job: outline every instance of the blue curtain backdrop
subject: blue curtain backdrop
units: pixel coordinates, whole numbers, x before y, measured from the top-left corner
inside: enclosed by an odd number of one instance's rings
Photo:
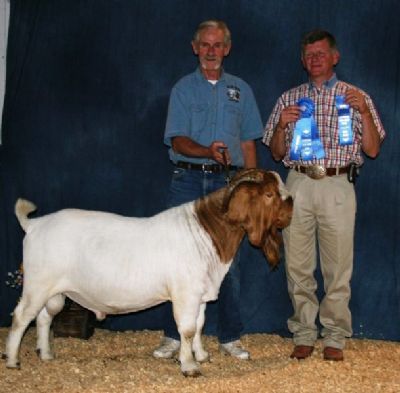
[[[377,160],[367,160],[356,185],[358,202],[352,299],[354,337],[400,340],[400,218],[398,198],[400,191],[399,139],[400,117],[400,30],[398,20],[400,4],[397,0],[279,0],[56,0],[11,0],[11,9],[7,64],[7,79],[0,162],[0,326],[7,326],[20,293],[5,284],[8,272],[13,271],[20,265],[23,233],[13,214],[15,200],[21,196],[36,202],[40,215],[68,207],[102,210],[133,216],[148,216],[163,210],[171,171],[166,148],[162,142],[169,94],[174,82],[197,67],[197,59],[191,52],[190,41],[194,30],[200,21],[211,18],[224,19],[228,24],[233,34],[233,49],[225,64],[226,70],[243,78],[252,86],[265,123],[277,98],[283,91],[304,81],[306,77],[300,63],[299,43],[301,35],[312,28],[321,27],[331,31],[337,38],[342,57],[336,71],[340,78],[366,90],[376,103],[388,135]],[[283,264],[272,273],[259,251],[247,246],[242,255],[242,314],[246,333],[261,332],[287,334],[286,321],[291,312]],[[102,326],[111,329],[159,329],[163,326],[160,306],[140,313],[108,318]],[[258,143],[259,160],[262,167],[277,170],[285,177],[286,171],[281,164],[273,162],[267,148]],[[215,333],[215,305],[210,305],[207,315],[206,333]]]

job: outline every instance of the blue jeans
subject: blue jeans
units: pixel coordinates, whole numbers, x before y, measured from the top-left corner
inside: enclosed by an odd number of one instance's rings
[[[227,343],[239,339],[243,327],[240,317],[240,280],[239,251],[222,283],[218,298],[218,314],[217,335],[220,343]],[[169,191],[168,207],[173,207],[197,199],[210,193],[226,185],[225,174],[204,173],[200,171],[175,168],[173,173]],[[171,303],[169,301],[164,321],[164,335],[178,340],[180,339],[173,317]]]

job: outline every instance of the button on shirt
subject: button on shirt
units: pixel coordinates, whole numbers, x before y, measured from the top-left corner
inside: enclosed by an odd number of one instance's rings
[[[325,151],[325,158],[308,160],[291,161],[289,157],[290,145],[292,141],[295,123],[290,123],[285,133],[286,149],[286,154],[283,160],[285,166],[292,167],[295,165],[311,165],[315,164],[327,167],[344,167],[354,162],[360,166],[363,162],[361,151],[362,125],[361,114],[350,107],[350,113],[353,131],[353,144],[343,146],[339,144],[339,137],[338,116],[335,104],[335,95],[344,95],[348,88],[356,89],[362,93],[365,99],[372,116],[381,140],[385,138],[385,132],[377,111],[369,95],[356,87],[341,81],[339,81],[335,75],[328,81],[319,89],[311,83],[306,83],[285,92],[278,100],[272,112],[266,125],[263,141],[266,145],[269,145],[280,116],[282,109],[288,106],[297,105],[297,101],[301,98],[308,97],[314,101],[315,107],[314,117],[319,131],[319,135]]]
[[[248,84],[239,78],[223,72],[220,78],[215,85],[207,81],[199,69],[184,77],[173,87],[170,98],[164,140],[165,144],[171,147],[171,138],[177,136],[185,136],[204,146],[208,146],[214,141],[223,141],[228,147],[233,165],[240,167],[244,165],[243,155],[240,146],[241,141],[253,140],[261,137],[263,133],[263,128],[259,111],[252,90]],[[173,162],[182,161],[197,163],[216,163],[212,160],[203,158],[189,157],[176,153],[170,147],[169,152],[170,158]]]

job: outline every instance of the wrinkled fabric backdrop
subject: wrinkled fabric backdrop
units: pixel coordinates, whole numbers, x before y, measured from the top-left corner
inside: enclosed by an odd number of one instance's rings
[[[308,0],[192,0],[56,0],[11,0],[5,105],[3,115],[3,143],[0,152],[0,326],[7,326],[20,293],[6,284],[7,274],[18,268],[22,259],[22,232],[13,213],[15,200],[21,196],[34,201],[42,215],[67,207],[102,210],[132,216],[150,216],[164,209],[171,168],[163,138],[169,93],[173,85],[179,78],[195,69],[198,60],[191,52],[190,40],[199,22],[211,18],[224,19],[228,24],[233,34],[233,48],[225,63],[226,70],[245,79],[253,88],[264,123],[278,97],[283,91],[304,81],[306,77],[300,63],[299,41],[303,33],[315,27],[321,27],[332,32],[337,38],[342,57],[336,71],[339,77],[367,91],[376,103],[387,133],[380,155],[376,160],[367,159],[356,185],[358,205],[351,305],[355,337],[400,340],[400,217],[399,208],[400,174],[398,137],[400,125],[400,33],[398,19],[400,4],[397,0]],[[286,321],[292,310],[287,293],[284,265],[271,272],[260,251],[247,245],[242,255],[242,315],[246,333],[261,332],[287,334]],[[162,329],[162,306],[134,314],[108,317],[100,326],[115,330]],[[258,142],[259,166],[288,174],[281,164],[273,161],[267,148]],[[215,304],[207,308],[206,334],[215,334]],[[319,296],[323,293],[320,274],[316,271],[320,283]]]

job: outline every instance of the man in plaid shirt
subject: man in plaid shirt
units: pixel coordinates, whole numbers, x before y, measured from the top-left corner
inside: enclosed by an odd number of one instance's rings
[[[294,199],[294,207],[291,225],[283,231],[288,289],[295,313],[288,321],[288,326],[293,335],[295,346],[290,358],[303,359],[311,356],[319,333],[315,322],[318,312],[322,328],[324,360],[343,360],[343,350],[346,338],[352,335],[351,313],[349,309],[350,285],[353,263],[353,245],[356,204],[353,169],[363,164],[362,150],[367,156],[374,158],[378,155],[385,132],[371,98],[361,90],[337,79],[334,69],[340,58],[335,39],[328,31],[314,30],[305,35],[302,41],[302,63],[309,76],[309,82],[289,90],[279,98],[266,125],[263,142],[270,147],[273,158],[278,161],[282,159],[285,166],[290,168],[286,184]],[[313,274],[316,268],[316,244],[318,244],[321,269],[324,281],[325,295],[320,304],[316,295],[317,284]],[[302,123],[307,116],[310,122]]]

